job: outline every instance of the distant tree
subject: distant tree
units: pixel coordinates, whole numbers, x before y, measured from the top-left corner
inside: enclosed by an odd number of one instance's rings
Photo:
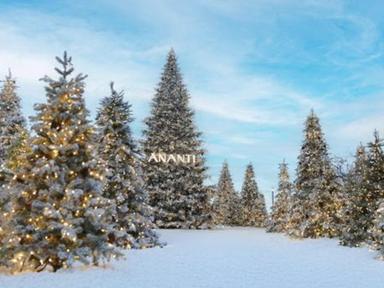
[[[205,152],[202,148],[201,133],[197,131],[194,121],[194,114],[189,105],[189,94],[184,84],[177,63],[175,52],[170,50],[156,94],[152,102],[151,116],[145,120],[143,148],[145,156],[143,167],[146,185],[149,193],[150,204],[154,209],[155,223],[162,228],[206,228],[210,222],[210,208],[208,196],[203,182],[206,177],[206,169],[204,156]],[[149,161],[151,153],[161,153],[172,155],[194,155],[196,159],[195,163],[186,163],[171,161],[164,162]]]
[[[118,92],[114,90],[112,82],[111,85],[111,95],[103,99],[99,110],[96,119],[98,133],[97,137],[99,154],[104,163],[106,170],[106,181],[103,190],[103,196],[110,200],[114,204],[113,220],[119,233],[114,241],[118,246],[126,248],[144,248],[151,247],[158,244],[158,237],[154,231],[154,227],[151,208],[147,205],[147,194],[144,188],[144,183],[141,177],[140,160],[140,153],[131,133],[130,124],[133,121],[131,109],[131,105],[124,101],[124,96],[123,92]]]
[[[10,156],[10,152],[11,148],[15,147],[19,141],[25,131],[26,121],[22,114],[21,109],[21,102],[20,98],[16,93],[16,82],[9,71],[9,74],[3,82],[3,86],[0,92],[0,165],[5,165],[7,161]]]
[[[242,226],[265,227],[266,222],[267,218],[267,212],[265,202],[264,195],[259,192],[255,178],[254,172],[252,164],[249,164],[246,169],[244,180],[242,187],[241,196],[241,224]]]
[[[332,164],[328,155],[327,146],[320,126],[319,119],[312,110],[306,121],[304,130],[305,138],[298,160],[297,175],[295,183],[296,191],[292,198],[292,204],[289,219],[288,228],[288,234],[295,237],[331,237],[338,236],[340,232],[342,200],[342,191]]]
[[[275,202],[272,207],[271,218],[267,230],[269,232],[286,232],[288,219],[289,207],[292,185],[290,182],[287,164],[284,160],[280,165],[279,170],[279,181],[277,193]]]
[[[21,100],[16,91],[16,81],[12,76],[10,70],[9,73],[5,78],[0,93],[0,240],[1,242],[3,230],[2,228],[4,220],[2,215],[7,215],[3,210],[4,206],[10,201],[10,195],[6,191],[10,181],[14,175],[14,173],[19,166],[24,162],[25,156],[28,151],[28,146],[27,142],[28,138],[28,133],[26,129],[26,122],[21,111]]]
[[[359,232],[361,237],[356,240],[364,241],[380,251],[382,257],[384,249],[383,246],[384,225],[383,227],[384,180],[384,156],[382,148],[383,142],[376,130],[374,136],[374,141],[368,144],[369,149],[368,158],[368,175],[366,181],[366,189],[364,195],[363,205],[361,213]]]
[[[358,246],[368,239],[368,231],[370,218],[367,204],[369,199],[369,195],[368,190],[370,189],[368,179],[368,156],[364,148],[361,144],[357,149],[355,156],[355,160],[354,165],[348,174],[344,188],[347,196],[345,208],[343,210],[344,223],[341,236],[341,244],[349,246]]]
[[[217,186],[217,192],[216,207],[217,205],[215,220],[215,224],[224,225],[234,225],[236,221],[238,221],[236,213],[238,212],[235,210],[239,208],[238,197],[234,187],[228,164],[226,161],[223,164],[219,179]]]

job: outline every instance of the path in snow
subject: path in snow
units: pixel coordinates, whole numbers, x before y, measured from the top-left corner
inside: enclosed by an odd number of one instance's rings
[[[167,247],[128,252],[126,260],[116,261],[108,268],[92,268],[81,271],[80,269],[51,273],[47,272],[36,274],[31,273],[14,276],[0,275],[0,288],[155,288],[198,288],[239,288],[243,287],[252,288],[291,288],[360,288],[384,288],[384,262],[373,259],[375,254],[364,248],[350,248],[338,246],[336,240],[323,239],[313,240],[292,240],[280,234],[268,234],[261,229],[229,228],[222,230],[200,231],[170,230],[161,230],[162,239],[168,242]]]

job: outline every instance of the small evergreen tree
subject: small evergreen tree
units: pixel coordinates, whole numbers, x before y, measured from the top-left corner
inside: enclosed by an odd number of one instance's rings
[[[215,219],[215,224],[222,225],[232,225],[235,219],[236,194],[229,169],[228,163],[225,161],[223,164],[219,179],[217,186],[217,201],[216,203],[217,207],[217,211]]]
[[[131,105],[124,101],[123,96],[123,92],[116,92],[113,87],[113,83],[111,83],[111,96],[103,99],[97,115],[96,122],[98,129],[98,149],[100,157],[104,161],[106,169],[106,182],[103,191],[103,195],[114,203],[115,207],[113,218],[116,227],[120,232],[115,241],[118,246],[125,247],[142,248],[151,247],[158,244],[158,238],[154,230],[154,226],[152,222],[151,209],[147,203],[147,196],[141,176],[140,167],[140,153],[132,136],[131,130],[129,125],[133,120],[131,110]]]
[[[361,144],[357,149],[355,156],[355,160],[354,165],[348,174],[344,189],[347,195],[345,209],[344,207],[343,214],[344,222],[341,237],[341,244],[349,246],[358,246],[368,238],[368,230],[369,224],[367,222],[369,215],[367,208],[368,194],[369,185],[368,181],[368,157],[364,147]]]
[[[241,196],[241,226],[265,227],[266,222],[268,217],[265,202],[264,195],[259,192],[255,178],[254,172],[252,164],[249,164],[246,169],[244,180],[242,187]]]
[[[312,238],[325,236],[332,237],[339,235],[341,217],[340,216],[342,199],[341,190],[334,170],[328,155],[327,146],[320,126],[319,119],[312,110],[305,123],[305,139],[300,152],[297,170],[297,178],[295,182],[296,191],[292,199],[293,203],[291,209],[288,226],[289,226],[288,234],[298,237],[310,237]]]
[[[208,226],[210,221],[209,199],[203,183],[206,176],[206,169],[201,137],[194,124],[194,113],[189,107],[189,94],[184,84],[178,67],[175,52],[170,50],[156,94],[152,102],[151,116],[145,120],[146,127],[144,133],[143,150],[146,157],[143,166],[145,181],[149,194],[150,204],[154,209],[155,223],[161,228],[203,228]],[[197,160],[186,163],[175,161],[176,155],[192,155]],[[152,153],[162,153],[171,157],[166,161],[150,161]]]
[[[286,232],[288,219],[289,207],[290,199],[292,184],[290,183],[288,169],[287,165],[284,160],[284,162],[280,164],[279,170],[279,181],[277,193],[276,197],[276,201],[272,207],[271,218],[268,229],[267,231],[272,232]]]
[[[117,232],[110,221],[111,210],[107,200],[102,197],[102,176],[93,144],[94,134],[87,118],[88,113],[85,107],[83,96],[85,75],[80,74],[73,78],[70,77],[74,69],[70,59],[65,52],[63,58],[56,58],[62,68],[55,68],[60,75],[57,81],[46,76],[43,80],[47,83],[46,89],[47,103],[34,105],[38,115],[32,118],[35,135],[31,138],[32,152],[28,155],[26,164],[21,167],[10,184],[10,192],[13,200],[8,203],[6,212],[9,216],[4,224],[5,236],[0,246],[1,261],[14,270],[25,271],[23,270],[41,271],[50,266],[55,271],[63,267],[71,266],[74,261],[97,264],[101,261],[120,254],[109,242]]]

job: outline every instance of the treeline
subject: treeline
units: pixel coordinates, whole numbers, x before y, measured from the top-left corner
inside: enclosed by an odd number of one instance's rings
[[[258,227],[265,227],[268,217],[264,196],[259,190],[256,182],[254,170],[252,164],[249,164],[246,168],[242,188],[240,194],[236,192],[234,186],[227,162],[224,162],[217,185],[212,187],[212,210],[213,224],[218,225],[243,226]]]
[[[340,163],[334,163],[329,155],[327,145],[320,124],[319,119],[312,110],[305,123],[304,139],[298,159],[296,171],[296,179],[291,183],[286,162],[280,164],[278,189],[276,199],[268,219],[265,215],[264,208],[255,204],[263,201],[262,197],[256,196],[252,202],[254,205],[253,214],[249,214],[244,205],[248,200],[246,191],[250,191],[249,187],[253,187],[253,195],[258,195],[256,184],[247,177],[251,172],[248,168],[240,199],[234,189],[227,164],[225,162],[217,188],[218,204],[216,215],[217,224],[248,226],[250,218],[257,215],[257,220],[252,222],[251,226],[260,227],[266,227],[267,231],[283,233],[295,238],[316,238],[320,237],[339,238],[341,245],[356,247],[365,245],[379,251],[379,258],[384,257],[384,156],[382,148],[383,144],[377,131],[374,132],[374,140],[365,146],[361,145],[357,148],[353,165],[346,167],[340,167]]]

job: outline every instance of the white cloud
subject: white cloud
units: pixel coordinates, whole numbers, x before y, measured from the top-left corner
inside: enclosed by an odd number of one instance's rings
[[[322,109],[324,105],[314,97],[311,97],[287,87],[275,80],[260,76],[254,75],[241,75],[239,71],[237,75],[233,73],[219,78],[228,80],[219,83],[211,82],[210,87],[206,87],[208,91],[192,90],[194,98],[192,100],[193,105],[199,110],[210,113],[219,117],[249,123],[286,126],[287,125],[293,125],[302,122],[303,115],[306,115],[311,108]]]
[[[373,20],[349,11],[342,1],[263,0],[259,1],[115,1],[97,0],[95,6],[102,2],[108,8],[108,12],[124,19],[121,33],[112,29],[102,29],[89,19],[56,13],[51,15],[33,10],[15,10],[1,14],[0,27],[0,73],[4,75],[10,66],[19,81],[20,93],[28,104],[44,101],[43,83],[36,81],[45,74],[53,75],[54,57],[65,49],[73,56],[77,71],[89,74],[87,82],[87,105],[94,110],[100,98],[108,94],[108,81],[115,80],[117,89],[125,89],[127,97],[134,105],[135,113],[141,121],[144,112],[135,108],[140,105],[140,109],[147,107],[152,96],[168,49],[172,46],[176,49],[187,86],[191,92],[193,107],[202,115],[209,115],[209,120],[203,127],[210,133],[207,145],[210,154],[218,158],[227,156],[238,160],[241,165],[250,157],[255,159],[261,175],[267,185],[272,182],[271,171],[266,171],[277,163],[265,163],[266,159],[271,162],[286,157],[293,159],[299,149],[297,137],[301,133],[302,123],[310,108],[315,108],[326,127],[330,140],[340,142],[340,151],[347,146],[345,139],[351,142],[369,139],[374,128],[383,123],[382,110],[374,96],[358,101],[354,98],[339,100],[340,93],[347,95],[364,87],[382,87],[383,70],[368,64],[381,58],[384,45],[378,41],[379,32]],[[294,81],[279,71],[280,67],[287,70],[299,67],[311,71],[311,67],[325,69],[349,69],[345,75],[339,74],[339,70],[333,75],[319,74],[323,77],[314,80],[321,84],[310,84]],[[329,41],[320,42],[323,46],[306,46],[300,41],[307,36],[305,25],[282,27],[304,18],[313,23],[325,23],[330,30],[324,31],[310,31],[314,40],[332,30],[340,33]],[[246,133],[250,126],[276,129],[270,133],[277,135],[274,139],[261,137],[254,139]],[[334,81],[341,83],[337,89],[326,95],[320,95],[322,86],[332,86]],[[292,134],[279,135],[279,129],[295,129]],[[234,124],[229,127],[221,127],[223,121]],[[264,64],[268,66],[266,71],[258,68]],[[352,29],[353,33],[343,33],[346,28]],[[221,134],[211,134],[216,131],[226,131]]]
[[[0,42],[9,44],[0,46],[0,67],[11,67],[19,80],[22,93],[32,97],[35,102],[43,100],[42,85],[36,80],[47,74],[52,75],[54,55],[61,54],[64,48],[73,56],[77,71],[83,71],[89,75],[87,82],[87,99],[93,109],[97,104],[97,100],[108,92],[108,82],[114,79],[117,87],[125,88],[129,98],[148,101],[152,95],[161,69],[162,63],[169,46],[164,44],[151,46],[145,50],[140,50],[116,35],[97,30],[84,20],[74,18],[70,20],[61,16],[44,14],[33,11],[18,10],[0,20]],[[287,105],[301,112],[317,105],[311,98],[281,84],[274,80],[258,75],[245,75],[239,70],[236,57],[223,61],[223,55],[209,50],[193,56],[200,70],[198,75],[188,75],[185,80],[191,83],[190,87],[193,94],[193,103],[196,109],[221,117],[243,122],[267,124],[291,124],[297,121],[296,113],[284,111]],[[9,18],[23,19],[10,25]],[[169,20],[166,16],[162,21],[170,21],[179,15],[175,14]],[[201,76],[205,77],[205,83],[201,84]],[[189,65],[190,56],[185,62]],[[259,103],[248,103],[251,101],[259,101]],[[66,25],[61,25],[65,21]]]
[[[341,141],[353,141],[355,144],[361,142],[365,144],[373,139],[373,131],[378,130],[383,138],[384,129],[382,123],[384,123],[384,115],[371,115],[373,116],[363,117],[357,120],[346,124],[338,129],[339,134],[337,138]]]
[[[112,33],[101,32],[90,25],[85,21],[74,18],[69,19],[61,16],[54,16],[34,11],[16,10],[10,15],[5,15],[0,20],[0,43],[7,43],[0,46],[0,71],[4,76],[9,66],[17,79],[21,95],[25,98],[27,103],[44,101],[43,84],[37,80],[46,75],[54,75],[53,68],[56,64],[54,57],[62,54],[63,50],[67,50],[69,54],[73,56],[73,62],[77,73],[81,72],[88,74],[86,96],[89,105],[93,111],[98,104],[98,100],[109,93],[108,83],[115,80],[117,89],[124,89],[129,99],[139,101],[148,101],[152,95],[158,78],[160,67],[145,64],[146,59],[150,59],[154,55],[158,56],[161,50],[164,58],[168,49],[164,47],[153,47],[148,50],[135,51],[129,44]],[[31,114],[31,107],[26,107],[27,114]],[[10,21],[10,18],[16,18],[20,21]]]

